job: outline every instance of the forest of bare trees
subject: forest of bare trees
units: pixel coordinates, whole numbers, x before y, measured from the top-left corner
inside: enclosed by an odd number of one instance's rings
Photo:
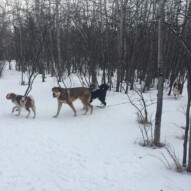
[[[170,88],[169,93],[170,96],[173,83],[176,81],[183,83],[187,77],[190,86],[191,72],[191,0],[83,0],[5,0],[0,2],[0,62],[7,61],[16,60],[17,70],[24,72],[30,70],[32,75],[37,73],[42,75],[42,81],[45,81],[46,74],[57,75],[57,80],[61,82],[63,74],[77,73],[79,75],[89,76],[92,83],[97,83],[97,74],[98,70],[102,70],[102,81],[113,86],[112,77],[116,73],[116,80],[114,88],[118,92],[124,90],[123,84],[126,84],[125,93],[128,93],[128,88],[132,89],[134,82],[144,82],[143,92],[149,90],[153,85],[155,78],[162,74],[162,80],[168,79]],[[159,1],[163,1],[164,8],[162,24],[163,28],[162,35],[163,42],[162,47],[163,56],[162,60],[163,64],[162,68],[158,68],[158,50],[159,20],[161,16],[159,13]],[[191,172],[191,156],[189,156],[189,169]],[[188,87],[188,95],[191,95],[190,91]],[[190,99],[187,104],[190,106]],[[21,83],[25,80],[21,78]]]
[[[47,73],[54,75],[56,69],[60,78],[65,71],[69,76],[71,72],[77,72],[91,76],[92,82],[96,82],[96,72],[98,68],[103,70],[103,74],[102,78],[103,82],[112,83],[111,78],[115,70],[117,74],[116,92],[121,91],[121,82],[127,82],[131,84],[131,88],[135,80],[145,81],[144,90],[149,90],[157,73],[157,62],[158,8],[158,0],[32,0],[8,0],[0,3],[0,60],[16,60],[18,70],[24,71],[30,68],[43,75],[42,81]],[[184,81],[186,71],[186,65],[190,59],[188,52],[182,44],[181,39],[176,37],[172,30],[175,30],[185,41],[189,46],[191,39],[191,35],[190,31],[191,27],[191,2],[187,0],[168,0],[165,5],[165,19],[164,48],[165,54],[164,77],[170,80],[170,87],[176,79]]]

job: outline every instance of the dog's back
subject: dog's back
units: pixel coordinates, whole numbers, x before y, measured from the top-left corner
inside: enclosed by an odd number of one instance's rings
[[[70,96],[75,97],[81,97],[85,95],[90,95],[90,89],[89,88],[81,87],[77,87],[75,88],[71,88],[66,90],[68,91]]]

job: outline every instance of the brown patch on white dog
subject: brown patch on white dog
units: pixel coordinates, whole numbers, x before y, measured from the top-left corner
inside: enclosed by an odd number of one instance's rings
[[[19,116],[20,114],[21,108],[25,108],[28,112],[27,116],[25,117],[28,118],[30,114],[30,108],[31,108],[34,114],[33,118],[37,117],[36,116],[36,111],[35,102],[32,96],[26,96],[18,95],[14,93],[8,93],[6,97],[7,99],[12,101],[16,106],[15,105],[12,109],[12,113],[14,113],[15,109],[18,109],[18,114],[15,116]]]
[[[59,115],[61,108],[62,104],[65,103],[69,105],[72,109],[74,113],[74,116],[78,115],[77,114],[76,110],[73,104],[73,103],[76,99],[80,99],[86,111],[85,111],[84,115],[87,114],[87,113],[90,107],[90,111],[91,115],[93,111],[93,107],[90,103],[91,93],[91,88],[79,87],[73,88],[69,88],[53,87],[52,90],[53,97],[57,97],[58,103],[57,112],[55,116],[52,117],[56,117]]]

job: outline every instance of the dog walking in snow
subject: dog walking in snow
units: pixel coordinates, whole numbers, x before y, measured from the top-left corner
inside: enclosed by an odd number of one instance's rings
[[[80,99],[86,111],[85,111],[84,115],[87,114],[87,113],[90,107],[90,113],[91,115],[93,111],[93,107],[90,103],[91,93],[91,88],[79,87],[73,88],[69,88],[53,87],[52,90],[52,94],[54,98],[57,98],[58,103],[57,112],[55,116],[52,116],[56,118],[59,114],[63,103],[65,103],[69,105],[73,111],[74,112],[74,116],[78,115],[77,114],[76,110],[73,104],[73,103],[76,99]]]
[[[30,112],[30,108],[31,108],[34,114],[33,118],[37,117],[36,116],[36,109],[35,102],[32,96],[26,96],[18,95],[14,93],[8,93],[6,97],[7,99],[12,101],[16,106],[15,105],[12,109],[12,113],[14,113],[15,109],[18,110],[18,114],[15,116],[19,116],[20,114],[21,108],[25,108],[28,112],[27,116],[25,117],[27,118],[29,117],[31,110]]]
[[[99,88],[91,92],[91,98],[90,103],[95,99],[99,99],[101,103],[105,106],[106,106],[106,95],[107,91],[109,88],[110,87],[106,84],[102,84],[98,87]]]
[[[175,99],[178,99],[182,93],[183,85],[180,83],[175,82],[173,85],[173,93],[175,97]]]

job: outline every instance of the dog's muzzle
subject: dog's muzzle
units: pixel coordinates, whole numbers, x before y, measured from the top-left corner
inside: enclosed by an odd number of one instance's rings
[[[52,94],[54,98],[57,97],[55,93]]]
[[[10,94],[7,94],[6,97],[6,99],[10,99],[10,96],[9,98]]]

